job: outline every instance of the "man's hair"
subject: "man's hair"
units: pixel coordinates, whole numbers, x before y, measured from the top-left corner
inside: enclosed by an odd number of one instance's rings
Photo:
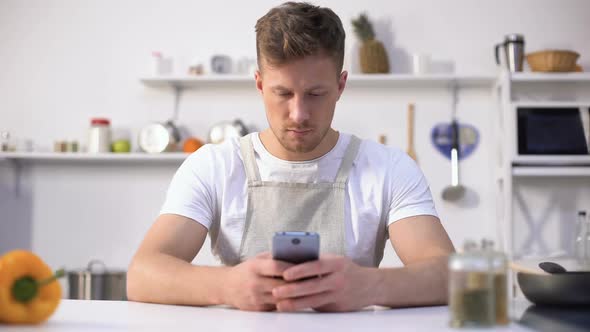
[[[262,69],[262,60],[273,66],[279,66],[310,55],[320,55],[324,54],[332,58],[339,74],[343,68],[345,33],[340,18],[329,8],[324,8],[303,2],[287,2],[277,7],[273,8],[265,15],[258,20],[255,27],[256,35],[256,45],[258,66]]]

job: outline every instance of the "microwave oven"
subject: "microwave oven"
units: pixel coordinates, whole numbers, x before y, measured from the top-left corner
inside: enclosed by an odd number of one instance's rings
[[[588,155],[590,143],[590,116],[588,107],[517,107],[517,155]]]

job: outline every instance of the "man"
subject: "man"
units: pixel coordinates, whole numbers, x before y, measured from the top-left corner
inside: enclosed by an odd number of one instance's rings
[[[259,71],[255,75],[256,85],[264,101],[269,129],[217,145],[207,145],[188,157],[173,178],[161,214],[149,231],[133,259],[128,271],[128,296],[130,300],[173,304],[202,305],[226,304],[243,310],[270,311],[292,311],[310,308],[320,311],[354,311],[370,305],[380,305],[392,307],[443,304],[447,297],[447,257],[454,249],[436,214],[429,188],[421,172],[412,160],[401,151],[335,131],[331,126],[336,104],[346,86],[347,72],[342,72],[345,34],[340,19],[330,9],[290,2],[272,9],[256,23],[256,36]],[[318,231],[321,237],[320,260],[295,265],[273,260],[269,253],[270,239],[274,231]],[[218,267],[191,265],[209,232],[211,237],[212,249],[225,265]],[[404,266],[399,268],[378,268],[388,236]]]

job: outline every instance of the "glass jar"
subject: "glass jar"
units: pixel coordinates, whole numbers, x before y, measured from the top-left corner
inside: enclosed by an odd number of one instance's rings
[[[474,241],[466,241],[463,252],[452,254],[449,260],[449,307],[451,316],[450,325],[453,327],[482,327],[495,325],[495,306],[494,285],[492,269],[492,261],[490,255],[478,249]]]
[[[92,153],[105,153],[111,151],[111,138],[110,123],[109,119],[101,118],[92,118],[91,121],[91,125],[89,129],[88,143],[87,152]]]

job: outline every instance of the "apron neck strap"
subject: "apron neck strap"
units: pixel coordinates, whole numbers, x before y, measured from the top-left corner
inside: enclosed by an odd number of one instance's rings
[[[245,167],[247,177],[249,182],[257,181],[261,180],[258,168],[256,164],[253,145],[251,139],[251,134],[240,138],[240,145],[241,153]]]
[[[245,167],[247,177],[249,182],[257,181],[261,181],[258,167],[256,164],[253,145],[251,139],[251,134],[240,138],[240,145],[241,153]],[[350,172],[359,150],[361,141],[358,137],[352,135],[346,150],[335,180],[336,183],[346,183]]]
[[[354,160],[355,160],[359,150],[361,141],[357,136],[351,135],[350,141],[347,148],[343,158],[335,180],[336,183],[346,183],[348,177],[353,165]]]

